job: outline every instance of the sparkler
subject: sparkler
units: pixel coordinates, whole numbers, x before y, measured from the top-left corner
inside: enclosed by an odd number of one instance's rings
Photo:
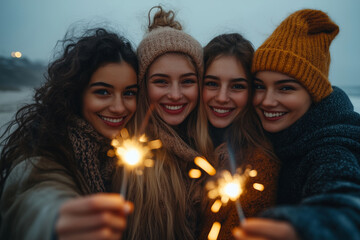
[[[148,141],[146,136],[147,135],[143,134],[139,137],[134,137],[130,138],[129,134],[126,128],[120,129],[120,134],[112,140],[111,144],[115,149],[108,151],[108,156],[112,157],[116,156],[118,159],[117,166],[123,166],[123,178],[121,186],[120,193],[125,199],[126,197],[127,177],[128,171],[134,170],[136,173],[142,175],[144,167],[151,167],[154,165],[154,161],[151,159],[153,155],[151,150],[161,148],[162,144],[160,140]],[[145,118],[140,128],[140,133],[143,133],[148,122],[151,113],[154,108],[151,104],[146,114]]]
[[[139,138],[130,138],[127,129],[123,128],[120,132],[120,136],[118,136],[112,140],[111,144],[114,148],[113,152],[108,152],[108,156],[117,156],[118,160],[117,165],[119,166],[123,166],[123,179],[120,193],[125,199],[126,193],[127,179],[127,175],[128,171],[133,170],[138,174],[142,174],[143,167],[151,167],[155,164],[151,158],[153,156],[151,150],[160,148],[162,145],[160,140],[154,140],[148,142],[146,137],[144,134]]]
[[[241,207],[239,198],[244,191],[245,184],[248,178],[257,176],[257,171],[247,168],[242,172],[240,168],[236,169],[235,166],[235,161],[233,151],[228,143],[228,149],[230,160],[230,167],[233,173],[225,170],[218,174],[215,181],[209,181],[205,186],[208,191],[208,197],[211,199],[216,199],[211,208],[212,212],[216,213],[220,210],[221,206],[226,205],[230,201],[234,201],[239,218],[240,224],[242,224],[245,220],[245,216]],[[203,169],[207,173],[212,176],[216,174],[216,170],[212,166],[205,158],[196,157],[194,161],[196,165]],[[218,222],[214,222],[208,236],[208,239],[217,239],[222,224]],[[191,169],[189,172],[189,176],[192,178],[198,178],[201,176],[201,172],[196,169]],[[259,191],[263,191],[264,187],[261,183],[254,183],[253,188]]]
[[[234,201],[235,203],[240,222],[241,223],[246,220],[242,209],[240,203],[239,199],[241,195],[244,191],[244,187],[248,177],[255,177],[257,174],[256,170],[252,170],[248,168],[244,172],[240,172],[240,168],[233,176],[229,171],[225,170],[220,173],[218,177],[215,181],[209,181],[205,186],[208,191],[208,197],[211,199],[217,199],[214,203],[211,208],[212,212],[216,213],[220,210],[221,206],[226,205],[230,201]],[[259,191],[263,190],[263,185],[259,183],[255,183],[254,188]]]

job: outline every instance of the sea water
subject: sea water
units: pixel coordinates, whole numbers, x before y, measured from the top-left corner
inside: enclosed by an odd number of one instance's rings
[[[3,131],[3,126],[8,122],[14,118],[17,110],[21,107],[32,102],[32,99],[34,92],[33,88],[28,88],[24,87],[17,90],[0,91],[0,133],[4,132]],[[342,88],[349,96],[354,106],[355,111],[360,112],[360,86],[355,87],[346,87]]]

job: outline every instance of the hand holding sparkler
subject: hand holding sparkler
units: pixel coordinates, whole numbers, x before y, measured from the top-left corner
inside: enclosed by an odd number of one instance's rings
[[[60,206],[59,215],[56,221],[55,229],[58,239],[90,239],[95,237],[100,238],[120,239],[126,227],[126,220],[128,215],[132,212],[133,208],[132,203],[125,201],[124,198],[117,194],[109,193],[96,193],[67,200]],[[104,220],[104,213],[107,217],[107,219],[111,219],[111,221]]]

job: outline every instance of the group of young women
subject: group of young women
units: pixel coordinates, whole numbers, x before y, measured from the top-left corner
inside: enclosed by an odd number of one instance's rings
[[[64,39],[64,50],[61,56],[49,65],[45,84],[35,91],[34,102],[20,109],[4,135],[1,164],[0,238],[8,239],[206,239],[214,221],[222,223],[218,239],[360,239],[360,117],[343,91],[331,85],[328,79],[330,60],[329,46],[340,29],[323,11],[308,9],[297,11],[284,20],[267,40],[255,52],[250,42],[237,33],[218,35],[203,48],[199,42],[183,31],[180,23],[175,20],[174,12],[156,6],[149,11],[148,31],[135,51],[127,39],[104,29],[92,29],[79,39]],[[237,167],[250,166],[258,171],[258,176],[246,184],[246,190],[240,200],[246,219],[240,224],[235,205],[230,203],[215,214],[209,210],[213,202],[208,198],[204,187],[209,177],[204,171],[200,178],[193,179],[188,176],[189,169],[197,168],[193,159],[202,155],[218,170],[229,169],[233,158]],[[110,142],[125,126],[133,137],[145,133],[149,140],[160,139],[163,147],[153,151],[154,166],[144,169],[142,174],[128,172],[126,200],[119,193],[123,178],[123,169],[116,164],[116,159],[107,154],[111,146]],[[266,187],[262,193],[252,189],[252,181],[260,182]],[[142,123],[149,117],[145,129]],[[150,16],[157,9],[151,22]]]

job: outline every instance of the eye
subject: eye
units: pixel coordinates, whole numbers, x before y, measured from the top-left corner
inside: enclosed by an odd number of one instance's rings
[[[166,85],[167,84],[167,80],[166,79],[158,78],[159,79],[155,79],[150,82],[153,84],[158,85],[163,86],[161,85]]]
[[[195,84],[198,82],[194,79],[184,79],[182,82],[182,84],[189,85]]]
[[[209,87],[214,88],[219,86],[217,82],[213,81],[206,81],[205,84],[205,86]]]
[[[283,91],[289,91],[294,90],[296,89],[292,86],[284,86],[280,87],[280,90]]]
[[[110,94],[108,90],[106,89],[98,89],[94,91],[95,94],[100,95],[109,95]]]
[[[154,80],[153,83],[159,84],[163,84],[167,82],[163,79],[156,79],[158,80]]]
[[[247,85],[245,84],[233,84],[231,87],[231,89],[238,90],[247,89]]]
[[[132,96],[136,96],[137,94],[137,90],[128,90],[124,92],[123,95],[126,96],[131,97]]]
[[[264,90],[265,88],[265,86],[261,84],[255,83],[254,85],[254,89],[257,90]]]

